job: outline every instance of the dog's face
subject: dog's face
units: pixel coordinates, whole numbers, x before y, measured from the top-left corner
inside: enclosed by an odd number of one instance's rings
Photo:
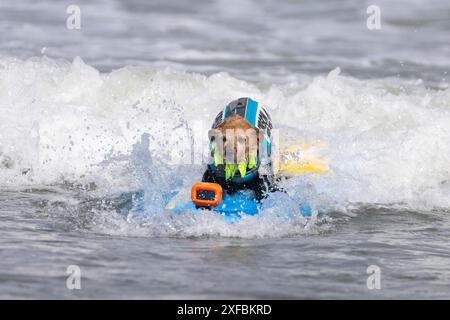
[[[239,164],[243,163],[247,164],[251,163],[255,164],[260,139],[259,136],[260,133],[258,128],[254,127],[245,119],[241,116],[236,114],[226,119],[217,128],[212,130],[210,134],[214,136],[219,153],[227,164]]]

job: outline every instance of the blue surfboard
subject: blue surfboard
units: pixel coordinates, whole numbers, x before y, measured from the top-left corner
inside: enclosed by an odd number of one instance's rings
[[[254,192],[250,190],[243,190],[230,194],[224,193],[221,201],[218,206],[209,208],[197,208],[190,198],[190,193],[187,191],[181,191],[169,199],[166,205],[166,209],[179,213],[189,211],[210,210],[219,214],[222,215],[225,220],[232,223],[240,219],[245,215],[254,216],[260,214],[263,209],[267,209],[274,205],[269,199],[263,200],[259,202],[256,200]],[[307,205],[300,205],[300,212],[302,216],[307,217],[311,216],[313,210]]]

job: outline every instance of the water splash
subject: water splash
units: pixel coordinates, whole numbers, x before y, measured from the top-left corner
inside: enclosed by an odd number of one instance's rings
[[[449,208],[450,171],[448,167],[450,152],[450,89],[426,88],[423,83],[396,79],[360,80],[340,75],[338,71],[300,83],[277,84],[265,89],[222,73],[207,76],[174,71],[127,67],[108,73],[101,73],[78,58],[71,63],[43,58],[25,60],[1,58],[0,63],[0,181],[2,188],[21,188],[26,186],[59,184],[67,182],[83,185],[95,184],[97,192],[105,196],[141,189],[146,191],[147,201],[155,212],[161,210],[161,197],[164,193],[187,187],[201,178],[204,166],[177,164],[177,159],[192,159],[192,128],[199,119],[209,125],[219,109],[229,101],[240,96],[252,96],[268,105],[275,125],[280,129],[282,141],[286,135],[318,139],[327,142],[326,154],[333,172],[327,176],[307,175],[285,182],[289,193],[297,202],[305,197],[329,208],[343,207],[356,203],[400,204],[410,208]],[[183,219],[196,221],[209,218],[187,216]],[[101,166],[108,159],[117,159]]]

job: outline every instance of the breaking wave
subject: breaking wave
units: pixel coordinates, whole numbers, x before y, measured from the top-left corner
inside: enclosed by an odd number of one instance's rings
[[[19,189],[31,186],[49,186],[63,183],[73,185],[104,197],[142,189],[146,191],[151,211],[162,210],[161,194],[188,186],[200,179],[204,165],[206,131],[217,112],[229,101],[242,96],[250,96],[266,104],[280,133],[280,143],[288,141],[320,141],[322,145],[321,155],[329,161],[330,171],[323,175],[306,175],[287,180],[286,185],[291,197],[306,196],[331,210],[342,210],[356,204],[374,204],[399,206],[417,209],[450,208],[450,91],[446,85],[427,86],[419,80],[414,82],[396,78],[364,80],[341,76],[338,68],[325,75],[298,82],[261,86],[234,78],[225,73],[206,75],[171,70],[128,66],[108,73],[102,73],[77,58],[73,62],[57,61],[44,57],[26,60],[0,58],[0,183],[2,189]],[[208,217],[183,215],[176,223],[192,226],[190,234],[200,234],[211,225]],[[231,236],[246,233],[235,227],[226,226],[219,233]],[[204,137],[198,136],[199,126],[205,129]],[[273,229],[273,225],[266,223],[264,228]],[[141,151],[144,139],[149,143]],[[200,149],[195,147],[199,140]],[[158,225],[168,225],[166,221]]]

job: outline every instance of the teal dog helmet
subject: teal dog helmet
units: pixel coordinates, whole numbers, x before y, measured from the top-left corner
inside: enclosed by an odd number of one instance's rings
[[[240,183],[249,181],[254,178],[260,165],[266,160],[266,164],[270,164],[271,146],[272,121],[266,109],[256,101],[249,98],[240,98],[229,103],[216,117],[212,126],[212,129],[216,129],[223,123],[225,119],[229,118],[236,114],[240,115],[245,119],[253,126],[259,129],[262,134],[262,138],[259,143],[256,165],[251,167],[243,176],[233,174],[231,181],[235,183]],[[214,163],[209,166],[214,171],[220,171],[218,167]],[[213,140],[210,144],[211,152],[213,156]]]

